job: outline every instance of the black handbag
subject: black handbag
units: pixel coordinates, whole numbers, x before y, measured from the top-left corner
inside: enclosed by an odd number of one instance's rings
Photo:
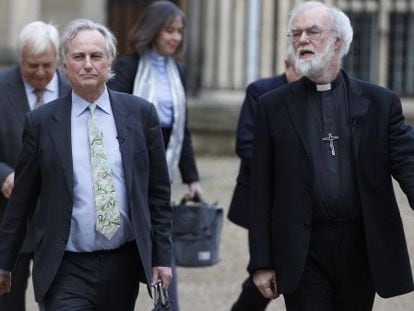
[[[154,307],[151,311],[172,311],[171,302],[169,298],[167,290],[166,290],[162,287],[162,283],[161,281],[157,281],[155,285],[151,286],[153,299]]]
[[[174,253],[177,266],[190,267],[195,267],[210,266],[216,264],[219,260],[219,250],[222,226],[223,222],[223,209],[216,203],[208,203],[204,201],[193,201],[189,200],[184,197],[178,205],[173,205],[173,233]]]

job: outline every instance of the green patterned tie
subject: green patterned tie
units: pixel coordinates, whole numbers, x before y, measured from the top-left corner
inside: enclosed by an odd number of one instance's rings
[[[112,238],[120,226],[120,216],[116,196],[116,192],[112,174],[104,148],[103,141],[103,135],[102,131],[96,124],[94,115],[96,104],[94,103],[89,103],[90,116],[88,121],[89,135],[89,140],[91,159],[92,175],[93,181],[95,205],[97,217],[96,218],[96,230],[105,236],[109,240]]]

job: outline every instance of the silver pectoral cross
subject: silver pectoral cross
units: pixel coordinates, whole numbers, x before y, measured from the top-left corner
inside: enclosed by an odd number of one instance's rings
[[[337,136],[335,136],[330,133],[329,133],[327,137],[322,138],[323,141],[328,142],[329,142],[329,146],[331,150],[331,155],[334,156],[335,156],[335,154],[334,141],[339,139],[339,137]]]

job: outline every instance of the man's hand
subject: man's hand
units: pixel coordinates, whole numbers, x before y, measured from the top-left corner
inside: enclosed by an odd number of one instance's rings
[[[276,275],[274,271],[272,270],[256,270],[253,275],[253,279],[254,283],[260,292],[263,296],[264,297],[270,299],[275,299],[280,295],[277,293],[276,280]]]
[[[14,172],[12,172],[12,173],[8,175],[3,183],[1,188],[1,192],[6,199],[10,199],[11,194],[14,186]]]
[[[0,275],[0,295],[2,295],[10,292],[11,284],[11,274],[6,272],[1,272]]]
[[[190,198],[194,201],[200,201],[202,196],[202,190],[201,186],[199,182],[193,182],[188,185],[189,189],[189,194]]]
[[[167,289],[172,279],[172,269],[169,267],[164,267],[158,266],[152,268],[152,280],[151,285],[155,285],[156,282],[161,279],[163,287],[163,288]]]

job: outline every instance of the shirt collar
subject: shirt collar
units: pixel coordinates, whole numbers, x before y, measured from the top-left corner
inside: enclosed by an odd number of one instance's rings
[[[326,83],[328,84],[316,84],[316,89],[318,92],[322,92],[331,90],[332,88],[332,87],[331,83]]]
[[[166,61],[167,57],[165,56],[163,56],[155,51],[154,49],[149,49],[148,52],[149,59],[153,62],[158,63],[164,63]]]
[[[72,90],[72,112],[74,116],[79,117],[84,111],[88,109],[90,103],[82,98]],[[101,94],[95,101],[97,109],[101,110],[102,111],[107,114],[111,114],[111,111],[109,95],[107,88],[105,86],[105,89]]]
[[[304,78],[307,86],[308,86],[310,90],[314,90],[318,92],[323,92],[332,90],[338,87],[342,82],[343,81],[342,72],[340,71],[337,76],[332,82],[325,84],[317,84],[306,77]]]

